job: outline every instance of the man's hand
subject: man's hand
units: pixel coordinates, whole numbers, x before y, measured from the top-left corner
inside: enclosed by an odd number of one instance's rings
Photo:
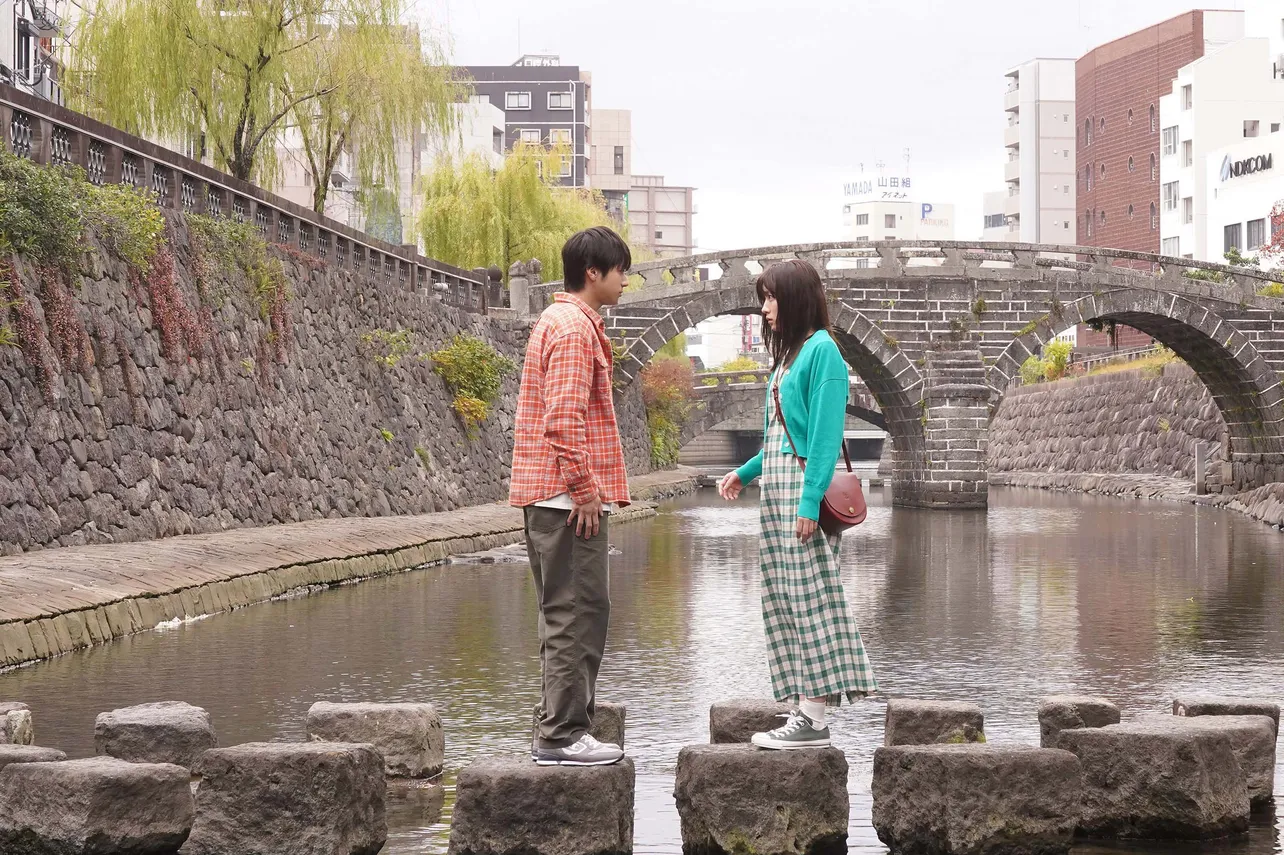
[[[600,518],[604,511],[600,497],[595,497],[591,502],[581,505],[575,505],[568,518],[567,526],[574,524],[575,528],[575,536],[588,539],[597,535],[600,529]]]
[[[718,484],[718,491],[722,498],[729,501],[737,499],[743,488],[743,484],[737,472],[733,470],[723,477]]]
[[[817,530],[818,526],[817,521],[812,520],[802,517],[798,517],[796,525],[796,534],[799,540],[804,543],[810,540]]]

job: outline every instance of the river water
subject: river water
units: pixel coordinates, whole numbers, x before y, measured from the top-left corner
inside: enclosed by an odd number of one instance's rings
[[[1284,534],[1244,517],[1207,508],[996,488],[988,512],[932,512],[890,508],[890,493],[872,491],[869,519],[843,541],[844,581],[883,690],[890,695],[973,701],[985,709],[989,741],[1038,743],[1037,702],[1042,695],[1073,692],[1106,696],[1130,715],[1169,711],[1173,694],[1189,692],[1284,697]],[[389,854],[445,852],[454,772],[478,755],[526,752],[539,673],[532,585],[525,564],[451,564],[242,610],[0,674],[0,698],[26,701],[34,710],[39,742],[81,757],[93,754],[93,719],[101,711],[148,701],[185,700],[211,711],[222,743],[302,739],[305,711],[316,700],[431,701],[441,713],[448,735],[445,789],[398,795],[389,806]],[[612,628],[598,696],[628,704],[627,748],[638,764],[636,852],[675,854],[682,848],[671,788],[679,746],[708,740],[707,708],[718,699],[770,694],[759,602],[756,493],[729,507],[708,492],[664,506],[659,517],[612,530]],[[851,852],[885,852],[869,825],[872,751],[881,743],[884,704],[869,700],[834,713],[830,727],[851,765]],[[1279,816],[1257,821],[1249,838],[1180,851],[1252,855],[1281,852]],[[1283,765],[1277,767],[1276,792],[1284,793]],[[1082,845],[1076,855],[1107,851]],[[1165,845],[1140,851],[1177,852]]]

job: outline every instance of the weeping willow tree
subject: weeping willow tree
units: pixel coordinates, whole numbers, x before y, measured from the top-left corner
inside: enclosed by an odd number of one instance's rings
[[[321,190],[319,205],[339,151],[360,149],[359,168],[372,177],[388,170],[398,134],[422,121],[439,129],[447,126],[454,89],[443,68],[434,68],[429,60],[440,58],[440,49],[432,45],[425,56],[417,36],[400,24],[403,0],[90,0],[81,29],[67,49],[66,91],[73,106],[122,129],[142,136],[196,139],[203,135],[217,166],[242,179],[270,185],[279,175],[277,145],[291,126],[297,129],[309,150],[308,159]]]
[[[496,171],[478,154],[460,160],[444,159],[421,181],[422,204],[418,227],[420,241],[429,256],[466,269],[498,263],[505,274],[514,261],[540,259],[545,280],[562,278],[561,247],[575,232],[601,224],[620,230],[620,226],[607,213],[600,193],[557,185],[562,160],[571,156],[567,148],[550,148],[519,144]]]

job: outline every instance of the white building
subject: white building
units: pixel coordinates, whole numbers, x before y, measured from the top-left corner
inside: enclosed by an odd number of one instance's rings
[[[1272,232],[1284,228],[1284,217],[1272,222],[1272,213],[1277,203],[1284,201],[1284,132],[1277,130],[1268,134],[1239,141],[1231,145],[1207,152],[1204,180],[1208,195],[1203,241],[1213,258],[1203,260],[1221,260],[1225,252],[1233,247],[1251,255],[1270,239]],[[1270,266],[1282,263],[1284,259],[1262,259]]]
[[[1210,220],[1209,195],[1223,182],[1210,180],[1210,176],[1219,177],[1224,154],[1211,163],[1209,155],[1245,141],[1266,137],[1279,131],[1284,120],[1284,72],[1279,55],[1272,53],[1272,39],[1262,37],[1237,40],[1182,68],[1169,93],[1160,99],[1160,207],[1161,253],[1207,261],[1222,261],[1224,246],[1219,230],[1223,224]]]
[[[631,110],[610,110],[599,108],[593,110],[588,182],[590,187],[601,192],[606,202],[608,212],[618,221],[625,222],[629,219],[630,192],[632,187],[631,128]]]
[[[984,194],[983,208],[984,220],[982,235],[982,240],[995,242],[1012,241],[1019,240],[1019,225],[1009,225],[1005,209],[1008,197],[1008,191],[993,191]]]
[[[686,332],[687,353],[688,357],[698,360],[699,370],[711,371],[735,359],[742,354],[744,338],[743,319],[739,316],[719,316],[705,321],[693,329]]]
[[[1007,122],[1004,133],[1006,198],[1003,209],[1008,225],[1007,240],[1033,243],[1074,244],[1076,168],[1074,153],[1076,133],[1075,104],[1076,92],[1075,59],[1031,59],[1008,71],[1004,106]]]
[[[922,200],[913,178],[905,174],[891,175],[881,172],[875,175],[862,173],[857,179],[844,185],[843,220],[852,240],[859,243],[889,240],[951,240],[955,238],[954,205]]]
[[[0,81],[59,104],[65,103],[59,81],[61,69],[55,58],[59,51],[66,28],[64,18],[67,9],[59,9],[56,0],[0,0]]]

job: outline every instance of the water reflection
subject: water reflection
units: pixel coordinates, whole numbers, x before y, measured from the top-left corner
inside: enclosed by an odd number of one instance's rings
[[[1278,695],[1284,683],[1284,536],[1256,522],[1209,509],[1017,490],[993,491],[989,513],[891,510],[886,493],[874,491],[868,521],[845,538],[842,573],[881,685],[888,694],[972,700],[986,709],[990,740],[1037,742],[1036,698],[1054,692],[1104,693],[1130,714],[1166,710],[1173,694],[1188,691]],[[0,698],[26,700],[36,711],[39,741],[81,757],[92,753],[93,718],[102,710],[151,700],[184,699],[211,710],[223,743],[302,738],[305,710],[316,700],[432,701],[447,725],[448,770],[481,754],[526,751],[538,673],[533,592],[523,564],[447,566],[339,589],[314,597],[260,606],[164,632],[149,633],[0,676]],[[636,851],[673,855],[681,849],[672,791],[677,744],[707,740],[707,706],[722,698],[769,693],[759,601],[756,506],[749,500],[729,507],[707,494],[672,505],[660,518],[613,529],[612,628],[600,694],[629,704],[628,746],[639,767]],[[883,852],[870,827],[869,780],[872,752],[881,740],[882,703],[871,701],[839,710],[832,726],[852,765],[852,851]],[[440,789],[397,791],[389,803],[390,853],[444,852],[454,793],[450,774]],[[1189,850],[1222,855],[1260,855],[1280,851],[1277,820],[1269,817],[1247,840]],[[1078,855],[1124,850],[1081,845]]]

